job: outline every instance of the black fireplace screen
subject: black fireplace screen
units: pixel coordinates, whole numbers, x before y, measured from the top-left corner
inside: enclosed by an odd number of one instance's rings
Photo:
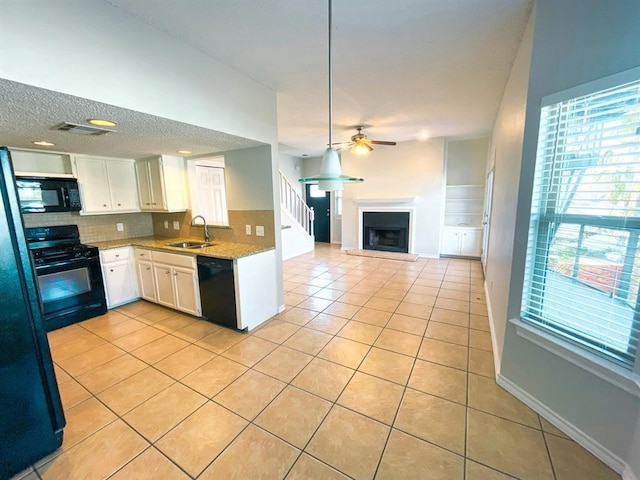
[[[409,212],[363,212],[363,249],[396,252],[408,253]]]

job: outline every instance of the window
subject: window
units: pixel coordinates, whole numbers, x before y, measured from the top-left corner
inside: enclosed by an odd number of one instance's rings
[[[343,196],[343,192],[338,190],[334,191],[335,205],[335,217],[340,217],[342,216]]]
[[[602,83],[587,93],[589,86],[581,87],[581,96],[562,93],[543,100],[539,133],[522,308],[522,319],[629,370],[640,370],[637,360],[640,321],[639,294],[640,272],[640,91],[640,76],[636,70],[635,80],[625,79],[604,87]]]
[[[224,157],[211,157],[188,162],[189,185],[189,189],[191,197],[191,208],[193,216],[202,215],[206,220],[208,225],[228,226],[228,215],[226,197]]]

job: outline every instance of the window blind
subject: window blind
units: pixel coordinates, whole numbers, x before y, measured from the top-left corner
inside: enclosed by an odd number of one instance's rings
[[[544,106],[541,111],[522,307],[522,318],[552,333],[630,369],[635,368],[640,332],[640,241],[640,80],[638,80]]]

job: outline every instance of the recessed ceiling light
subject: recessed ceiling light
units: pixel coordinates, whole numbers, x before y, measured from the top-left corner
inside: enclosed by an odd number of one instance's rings
[[[426,131],[422,131],[420,135],[420,138],[425,139],[429,138],[429,133]]]
[[[87,121],[91,124],[98,126],[110,127],[114,127],[118,124],[117,123],[109,120],[99,119],[90,119]]]
[[[187,155],[185,154],[190,154],[193,152],[189,150],[178,150],[177,153]]]
[[[34,141],[32,142],[34,145],[45,146],[54,146],[55,144],[50,142],[44,141]]]

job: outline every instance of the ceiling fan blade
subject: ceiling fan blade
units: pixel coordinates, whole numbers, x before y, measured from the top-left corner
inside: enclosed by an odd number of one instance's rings
[[[380,145],[385,145],[394,146],[397,144],[396,142],[386,141],[371,140],[370,143]]]

